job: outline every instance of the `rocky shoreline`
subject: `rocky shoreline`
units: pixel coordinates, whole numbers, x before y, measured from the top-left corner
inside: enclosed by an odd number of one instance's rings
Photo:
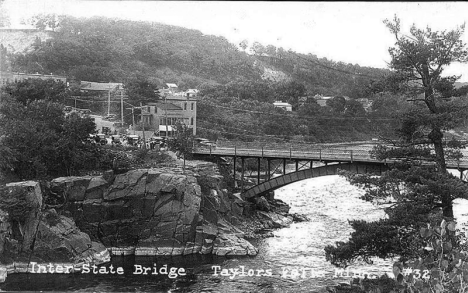
[[[187,168],[157,168],[132,170],[121,174],[107,172],[100,176],[62,177],[43,183],[33,181],[10,183],[3,187],[0,202],[0,281],[4,281],[8,273],[31,272],[31,262],[60,264],[79,267],[86,263],[101,264],[109,262],[112,255],[160,256],[198,254],[209,254],[224,256],[257,255],[258,251],[248,240],[253,238],[266,237],[271,234],[262,232],[286,226],[293,222],[293,216],[288,214],[290,207],[277,199],[261,197],[254,202],[245,201],[240,195],[229,193],[215,164],[207,163]]]

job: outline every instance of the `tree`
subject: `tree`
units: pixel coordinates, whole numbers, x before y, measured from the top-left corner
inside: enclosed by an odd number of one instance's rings
[[[153,83],[149,81],[146,77],[141,76],[131,79],[124,83],[124,86],[126,93],[132,101],[137,103],[142,102],[157,102],[160,98],[157,86]]]
[[[348,100],[350,101],[346,101],[345,112],[344,110],[345,115],[356,116],[362,116],[366,114],[366,112],[361,103],[355,100]]]
[[[299,102],[299,98],[305,95],[306,91],[305,85],[294,80],[292,81],[278,83],[275,87],[275,98],[282,101],[289,102],[293,107],[293,109],[297,109]]]
[[[402,35],[400,27],[400,20],[395,16],[393,21],[386,20],[385,23],[396,39],[395,47],[388,49],[392,59],[390,66],[400,78],[406,92],[412,96],[414,100],[423,102],[427,109],[418,111],[422,116],[418,123],[419,128],[426,127],[429,131],[427,138],[434,148],[435,154],[435,160],[441,173],[447,172],[443,138],[443,131],[452,128],[465,114],[466,109],[461,109],[444,100],[446,89],[452,89],[454,83],[459,77],[454,76],[442,77],[443,70],[448,65],[455,62],[468,62],[468,52],[461,38],[464,31],[464,25],[450,31],[435,32],[428,28],[422,30],[417,28],[413,25],[410,30],[411,36]],[[453,218],[452,204],[450,195],[446,194],[443,198],[444,208],[444,216]],[[406,127],[404,120],[402,130],[407,141],[413,136],[412,130]]]
[[[32,17],[29,21],[29,23],[36,27],[37,29],[42,30],[50,29],[54,31],[59,27],[59,23],[57,15],[53,14],[39,14],[41,15],[36,15]]]
[[[84,142],[89,138],[89,134],[95,132],[95,125],[91,118],[81,118],[75,114],[65,117],[62,104],[42,99],[28,102],[24,104],[9,98],[0,104],[0,123],[3,127],[3,133],[0,152],[7,152],[10,156],[8,164],[2,166],[4,173],[13,173],[17,178],[25,180],[47,178],[54,176],[65,176],[76,175],[79,170],[94,167],[93,162],[97,158],[93,157],[95,147]]]
[[[371,174],[354,174],[347,172],[343,173],[351,183],[362,187],[365,191],[364,200],[388,204],[385,210],[388,217],[377,222],[351,221],[351,225],[355,230],[348,242],[339,242],[334,246],[327,246],[325,250],[328,260],[337,265],[345,265],[351,260],[361,257],[365,259],[375,256],[384,258],[399,255],[404,262],[422,256],[419,248],[424,243],[419,234],[422,228],[439,223],[442,218],[453,220],[452,202],[455,198],[467,198],[468,189],[462,181],[448,172],[446,160],[456,160],[460,158],[459,148],[464,145],[456,140],[444,141],[444,132],[460,124],[466,115],[468,108],[457,100],[446,99],[456,77],[442,77],[444,67],[454,62],[467,62],[467,52],[461,38],[463,26],[451,31],[434,32],[429,28],[421,30],[412,25],[410,32],[411,36],[402,35],[400,31],[400,21],[395,17],[394,22],[384,21],[396,38],[396,45],[389,50],[392,59],[390,66],[393,71],[390,86],[412,102],[399,117],[401,122],[400,126],[396,131],[397,139],[390,144],[377,146],[372,152],[373,156],[381,160],[399,160],[379,177]]]
[[[64,83],[60,81],[56,81],[52,79],[43,80],[41,79],[27,79],[14,83],[9,83],[2,88],[3,93],[11,97],[24,105],[31,101],[42,100],[64,103],[66,99],[70,97],[70,93]]]
[[[239,47],[244,51],[246,50],[248,46],[248,41],[246,40],[244,40],[240,42]]]
[[[171,151],[175,152],[178,159],[183,158],[184,160],[184,166],[185,164],[185,159],[190,157],[193,151],[194,142],[194,138],[192,129],[188,128],[188,126],[178,121],[175,126],[176,131],[174,139],[169,139],[168,146]]]
[[[326,101],[326,105],[329,107],[334,111],[337,113],[343,113],[345,109],[346,103],[346,101],[344,97],[340,96],[336,96]]]
[[[261,54],[265,53],[266,49],[262,44],[258,42],[253,42],[250,49],[253,54],[258,55],[263,55]]]
[[[272,45],[267,45],[266,48],[266,53],[269,54],[269,55],[274,57],[276,54],[276,47]]]

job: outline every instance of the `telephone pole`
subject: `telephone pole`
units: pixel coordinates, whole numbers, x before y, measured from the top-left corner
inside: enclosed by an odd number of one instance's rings
[[[167,111],[167,100],[166,96],[164,96],[165,100],[165,116],[166,124],[165,122],[166,126],[166,141],[167,143],[168,135],[168,126]]]
[[[121,127],[125,126],[124,125],[124,116],[123,101],[123,91],[121,88],[120,92],[121,102]],[[120,86],[119,87],[120,89]]]
[[[145,130],[145,123],[143,117],[143,109],[142,102],[140,102],[141,119],[142,121],[143,137],[143,148],[146,149],[146,145]]]
[[[108,92],[108,117],[110,114],[110,89]]]

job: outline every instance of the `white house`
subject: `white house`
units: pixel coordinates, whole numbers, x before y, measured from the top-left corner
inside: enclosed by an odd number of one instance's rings
[[[280,108],[285,110],[288,111],[292,111],[292,105],[288,103],[279,101],[275,101],[273,104],[276,108]]]

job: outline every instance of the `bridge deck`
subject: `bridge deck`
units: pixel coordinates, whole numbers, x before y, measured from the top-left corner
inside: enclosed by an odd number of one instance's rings
[[[395,162],[397,160],[387,161],[381,161],[371,157],[369,151],[373,148],[364,148],[360,147],[355,149],[334,149],[330,148],[324,149],[312,149],[307,151],[290,149],[279,150],[263,149],[250,149],[228,148],[198,148],[194,150],[193,154],[198,155],[209,155],[223,157],[236,157],[277,159],[300,160],[312,160],[328,162],[364,162],[387,163]],[[447,168],[468,170],[468,151],[465,151],[464,157],[459,160],[447,160]]]

